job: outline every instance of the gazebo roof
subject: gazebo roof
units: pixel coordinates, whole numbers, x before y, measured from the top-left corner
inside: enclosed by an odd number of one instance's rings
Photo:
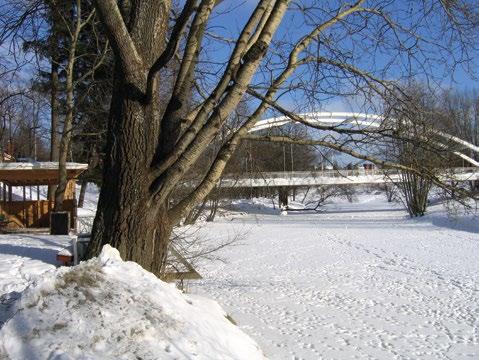
[[[44,185],[53,185],[58,184],[59,180],[58,174],[59,170],[59,166],[58,162],[4,162],[0,164],[0,182],[13,186]],[[88,168],[88,164],[76,163],[69,162],[66,166],[67,168],[67,178],[68,180],[77,178],[80,174]]]

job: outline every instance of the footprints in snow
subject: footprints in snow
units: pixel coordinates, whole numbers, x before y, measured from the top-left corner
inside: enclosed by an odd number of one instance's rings
[[[407,354],[413,358],[439,358],[455,347],[462,346],[462,354],[479,355],[479,315],[477,281],[474,277],[457,279],[390,249],[386,250],[322,232],[320,245],[335,250],[339,258],[326,264],[310,261],[294,265],[290,255],[275,248],[274,254],[275,260],[265,264],[269,257],[263,256],[260,265],[267,269],[260,281],[252,281],[248,268],[241,274],[215,273],[215,281],[208,282],[206,291],[220,301],[240,324],[256,324],[244,329],[259,341],[267,354],[281,354],[283,359],[366,359],[372,356],[376,358],[401,359]],[[307,245],[297,257],[312,250],[313,245]],[[232,276],[235,280],[235,285],[229,280]]]

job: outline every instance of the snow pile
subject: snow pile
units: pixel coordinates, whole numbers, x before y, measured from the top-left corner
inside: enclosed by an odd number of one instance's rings
[[[11,360],[22,359],[178,359],[190,358],[201,359],[264,359],[256,343],[228,320],[225,313],[216,302],[197,296],[184,295],[172,285],[161,281],[135,263],[122,261],[117,250],[106,245],[99,257],[72,268],[62,268],[46,273],[32,285],[25,290],[14,305],[15,315],[0,329],[0,354],[5,353]]]

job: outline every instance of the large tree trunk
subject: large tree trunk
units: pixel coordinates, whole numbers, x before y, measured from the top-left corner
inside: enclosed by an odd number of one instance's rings
[[[121,70],[117,69],[110,113],[102,187],[89,250],[89,256],[97,256],[104,244],[109,244],[119,250],[123,259],[137,262],[148,270],[160,276],[164,268],[168,243],[172,229],[167,212],[167,204],[155,201],[151,189],[151,163],[158,137],[159,121],[158,106],[156,102],[144,103],[124,80]]]
[[[172,231],[172,226],[167,212],[168,208],[167,200],[158,201],[152,189],[153,177],[151,171],[152,162],[158,142],[160,129],[160,99],[157,73],[152,79],[150,96],[146,97],[148,71],[164,49],[166,41],[168,18],[170,11],[171,1],[147,1],[132,3],[135,16],[129,20],[130,38],[136,45],[133,51],[138,53],[127,61],[117,57],[116,61],[103,172],[103,178],[97,211],[92,231],[92,239],[88,251],[88,257],[97,256],[106,243],[117,249],[124,260],[136,262],[156,275],[161,277],[166,262],[168,242]],[[106,7],[102,13],[103,19],[109,19],[110,11],[115,5],[108,7],[105,0],[95,2],[98,8]],[[120,25],[114,21],[113,27]],[[123,8],[126,15],[129,9]],[[120,46],[129,46],[122,42]]]
[[[165,204],[159,204],[149,201],[149,196],[144,191],[146,187],[141,179],[124,175],[122,185],[128,184],[138,190],[143,195],[137,196],[127,191],[122,191],[119,187],[117,192],[102,191],[100,196],[99,205],[93,228],[93,235],[89,252],[92,256],[98,254],[104,244],[108,244],[118,249],[123,259],[136,262],[160,277],[163,273],[166,260],[168,242],[172,231],[172,227],[168,218]],[[113,189],[112,183],[108,189]],[[118,206],[123,211],[117,211]],[[121,186],[117,181],[115,185]]]
[[[190,195],[168,210],[168,199],[178,183],[207,147],[242,98],[256,70],[287,7],[288,1],[283,0],[270,7],[265,1],[257,7],[232,55],[232,59],[212,94],[207,98],[197,112],[188,113],[187,105],[194,87],[192,83],[204,33],[208,19],[218,0],[197,2],[193,0],[187,1],[172,30],[170,41],[166,41],[167,30],[171,1],[141,1],[129,2],[132,7],[131,18],[126,22],[115,0],[96,0],[95,4],[112,44],[116,62],[115,81],[110,113],[103,181],[88,257],[96,256],[104,244],[109,244],[117,248],[124,259],[135,261],[148,270],[161,276],[164,267],[173,221],[177,221],[197,203],[202,201],[216,183],[226,163],[240,140],[239,134],[221,151],[200,185]],[[174,55],[184,31],[188,32],[183,57],[168,104],[162,117],[159,110],[158,76]],[[182,134],[183,127],[188,126],[188,130]],[[189,16],[194,13],[193,19],[189,23]],[[254,30],[258,28],[258,34],[254,37]],[[128,13],[127,8],[123,7],[123,12]]]

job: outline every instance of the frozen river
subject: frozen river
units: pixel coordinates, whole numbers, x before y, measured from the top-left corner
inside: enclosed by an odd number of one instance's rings
[[[241,244],[222,249],[219,254],[227,263],[206,263],[199,269],[205,279],[194,285],[193,292],[208,294],[219,302],[246,332],[259,343],[268,357],[275,359],[479,359],[479,228],[477,219],[463,216],[453,220],[447,218],[444,209],[432,208],[430,214],[419,220],[410,220],[400,208],[373,196],[358,203],[328,206],[325,213],[291,213],[286,216],[280,216],[260,202],[255,206],[242,205],[248,214],[234,218],[224,218],[208,224],[201,231],[210,238],[221,239],[239,237]]]

